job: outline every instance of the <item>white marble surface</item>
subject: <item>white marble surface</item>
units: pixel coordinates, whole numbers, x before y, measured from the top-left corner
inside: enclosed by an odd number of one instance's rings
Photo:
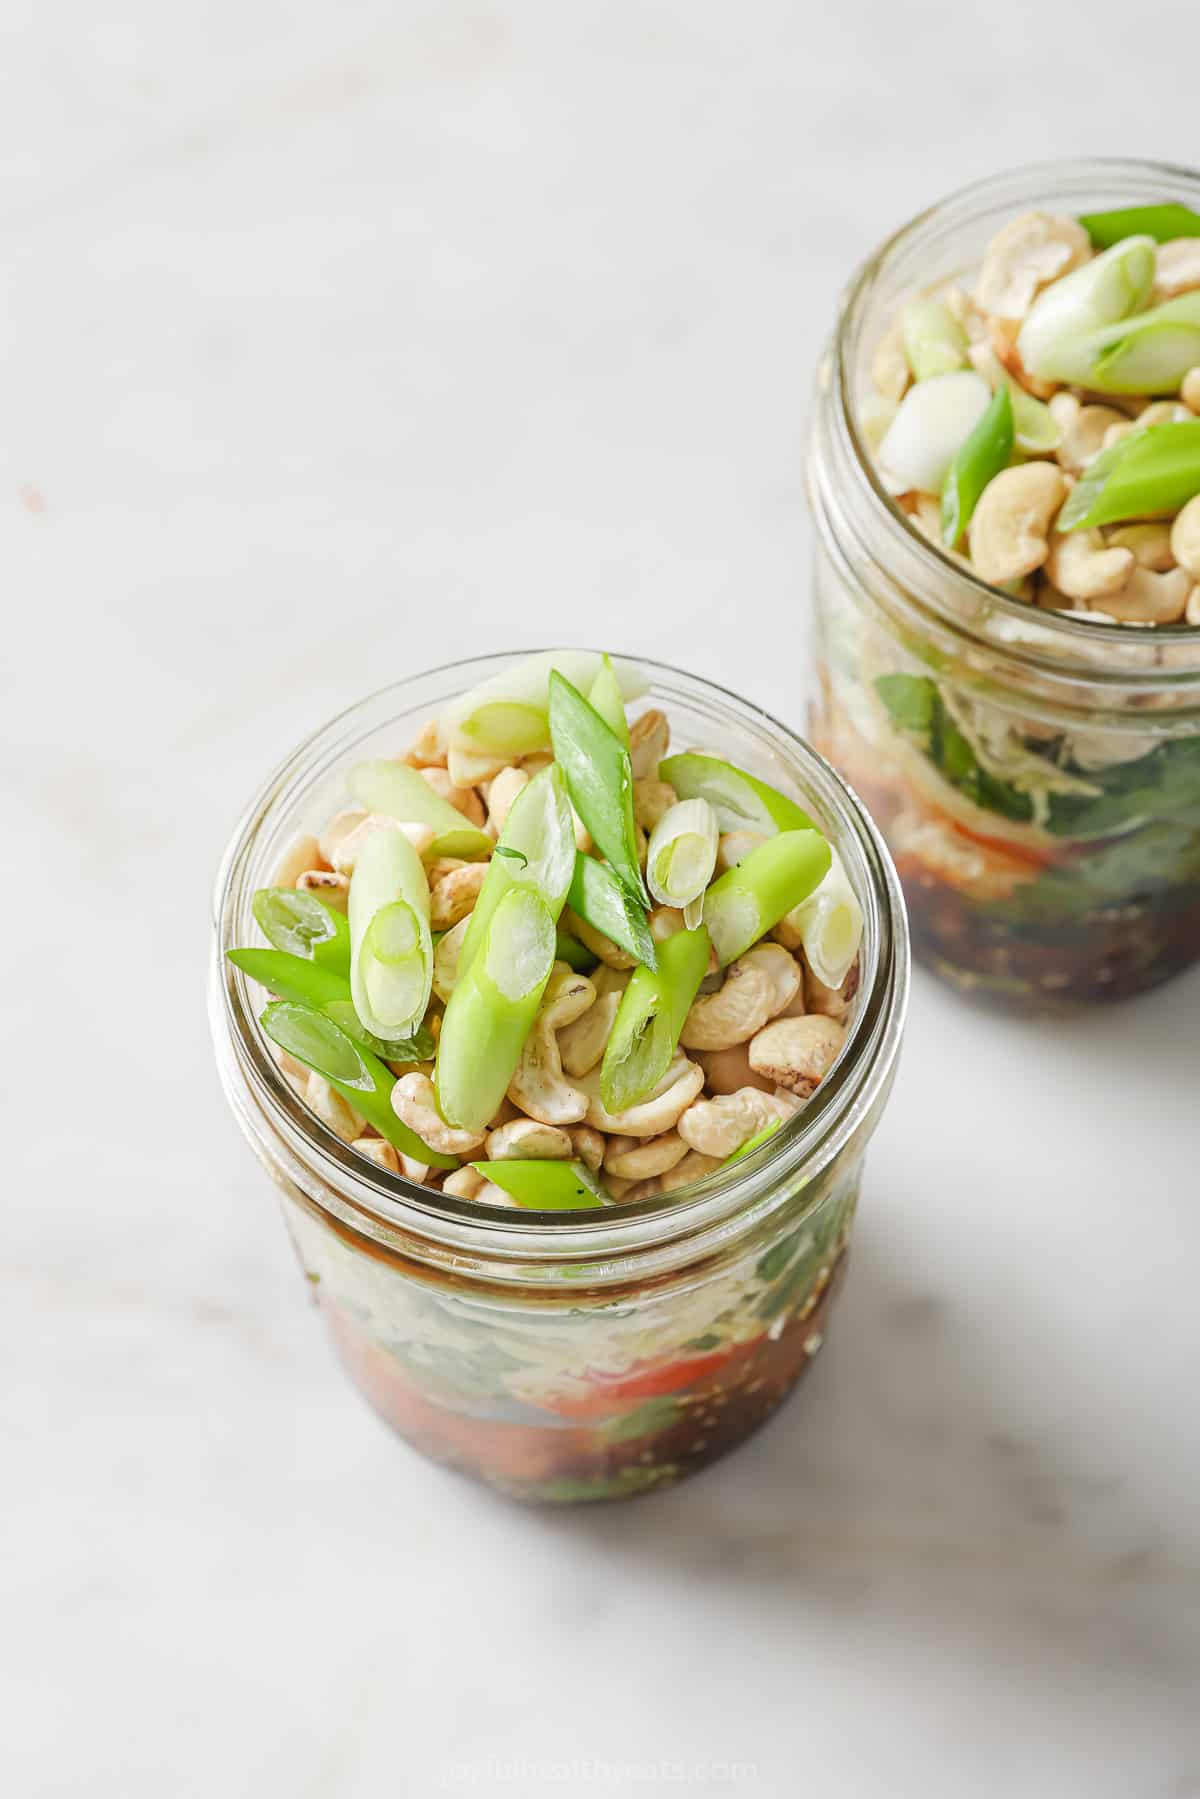
[[[209,874],[247,789],[299,734],[367,687],[465,646],[589,639],[680,658],[785,712],[796,711],[807,541],[797,473],[806,385],[842,279],[857,256],[916,204],[1003,161],[1075,151],[1195,154],[1197,23],[1181,5],[1013,1],[988,13],[923,5],[461,0],[32,6],[10,5],[1,86],[0,530],[6,599],[2,730],[8,842],[3,1300],[2,1776],[5,1793],[121,1799],[373,1799],[446,1790],[621,1795],[683,1785],[777,1795],[1181,1799],[1200,1792],[1196,977],[1101,1020],[1042,1028],[983,1021],[919,978],[901,1078],[873,1155],[850,1285],[818,1371],[775,1426],[732,1461],[670,1496],[584,1515],[524,1515],[423,1464],[394,1443],[345,1387],[317,1333],[267,1188],[222,1106],[201,1004]]]

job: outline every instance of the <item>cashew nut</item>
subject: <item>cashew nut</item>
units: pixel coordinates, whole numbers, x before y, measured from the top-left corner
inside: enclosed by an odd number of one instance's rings
[[[717,872],[725,872],[742,860],[767,839],[762,834],[746,829],[721,834],[718,841],[718,851],[716,861]]]
[[[652,708],[639,716],[633,723],[630,730],[630,751],[634,780],[657,779],[659,763],[666,756],[669,746],[669,723],[662,710]]]
[[[1200,365],[1189,371],[1184,377],[1180,389],[1180,396],[1182,400],[1194,414],[1200,415]]]
[[[445,752],[441,745],[439,730],[436,718],[431,718],[425,722],[403,759],[407,764],[418,769],[426,767],[445,767],[447,760]]]
[[[720,1095],[734,1093],[747,1086],[757,1087],[764,1091],[770,1091],[773,1084],[757,1074],[750,1066],[747,1043],[740,1043],[720,1051],[694,1052],[705,1073],[706,1086],[713,1094]]]
[[[585,1074],[601,1060],[613,1027],[628,977],[621,972],[601,966],[590,976],[596,997],[594,1003],[575,1021],[567,1025],[560,1031],[558,1041],[563,1069],[574,1079]]]
[[[846,1039],[845,1026],[830,1018],[812,1014],[803,1017],[777,1021],[769,1025],[751,1041],[749,1054],[752,1067],[780,1087],[786,1088],[804,1098],[809,1096],[834,1063]]]
[[[320,857],[325,865],[335,868],[339,872],[350,872],[341,868],[334,858],[339,847],[368,816],[364,807],[352,807],[338,812],[324,827],[319,837]]]
[[[1061,440],[1055,452],[1056,459],[1063,468],[1074,473],[1082,472],[1102,450],[1106,433],[1112,427],[1125,422],[1122,414],[1113,407],[1100,404],[1082,405],[1077,396],[1061,391],[1049,400],[1049,410],[1061,433]]]
[[[670,784],[657,779],[646,778],[634,781],[634,813],[636,823],[648,833],[652,832],[661,818],[677,801],[676,791]]]
[[[872,383],[881,395],[894,401],[901,400],[910,382],[911,372],[905,355],[900,319],[897,315],[876,346],[872,356],[870,368]]]
[[[434,992],[444,1003],[448,1002],[457,980],[458,962],[462,944],[470,925],[469,914],[441,936],[434,950],[432,984]]]
[[[673,1129],[657,1137],[642,1139],[627,1135],[620,1135],[610,1138],[606,1146],[604,1162],[606,1173],[621,1179],[644,1180],[667,1172],[686,1156],[689,1147]]]
[[[309,1073],[304,1096],[307,1105],[343,1142],[350,1143],[363,1134],[367,1123],[322,1076],[313,1071]]]
[[[834,1019],[840,1023],[845,1021],[859,986],[860,967],[857,957],[839,988],[831,988],[819,980],[806,965],[804,973],[804,985],[808,1012]]]
[[[433,1150],[447,1155],[465,1155],[478,1148],[484,1140],[484,1133],[453,1127],[443,1119],[438,1109],[435,1089],[432,1080],[423,1073],[413,1071],[400,1076],[392,1090],[391,1103],[396,1115]]]
[[[656,943],[662,943],[684,928],[684,916],[682,910],[666,905],[655,906],[648,915],[648,923],[651,934]]]
[[[782,1098],[753,1086],[748,1086],[733,1093],[695,1102],[681,1116],[677,1128],[680,1138],[693,1149],[723,1161],[758,1132],[777,1122],[786,1122],[799,1108],[799,1102],[790,1095]]]
[[[1170,531],[1170,549],[1177,563],[1200,583],[1200,493],[1188,501],[1176,517]]]
[[[988,244],[974,292],[975,303],[984,311],[1007,321],[1025,318],[1039,289],[1062,276],[1089,259],[1092,247],[1087,232],[1073,218],[1030,211],[1009,221]]]
[[[564,915],[564,926],[600,961],[610,968],[616,970],[630,970],[636,966],[636,958],[620,948],[571,909],[567,908]]]
[[[510,766],[503,769],[494,778],[488,787],[486,799],[489,827],[498,835],[507,819],[511,807],[518,795],[529,783],[531,776],[522,768]]]
[[[430,906],[430,928],[435,931],[446,931],[468,916],[474,907],[487,872],[487,863],[465,863],[431,885]]]
[[[556,1031],[581,1017],[595,1002],[596,992],[592,982],[563,963],[556,963],[532,1030],[526,1042],[507,1092],[514,1103],[532,1118],[544,1124],[563,1125],[584,1121],[589,1109],[587,1095],[564,1078]]]
[[[589,854],[594,847],[591,836],[575,808],[572,805],[572,814],[574,838],[577,851],[583,854]]]
[[[704,1081],[703,1069],[678,1052],[661,1080],[645,1099],[619,1113],[608,1113],[599,1096],[599,1070],[593,1069],[581,1078],[579,1084],[587,1099],[587,1122],[598,1129],[612,1133],[641,1137],[656,1136],[672,1129],[681,1114],[702,1089]]]
[[[453,1196],[469,1200],[476,1199],[485,1185],[491,1185],[473,1167],[465,1166],[448,1173],[443,1182],[442,1191]]]
[[[567,1132],[575,1157],[594,1173],[599,1171],[603,1163],[605,1148],[605,1140],[602,1133],[585,1123],[569,1126]]]
[[[1185,621],[1190,625],[1200,625],[1200,581],[1193,588],[1185,610]]]
[[[319,869],[323,861],[318,840],[315,835],[307,834],[295,838],[281,857],[274,871],[271,885],[281,888],[298,887],[301,878],[306,872]]]
[[[482,800],[472,785],[458,786],[453,780],[448,770],[437,767],[426,767],[420,770],[422,777],[437,795],[479,828],[485,823],[485,813]]]
[[[1184,618],[1193,584],[1193,577],[1184,565],[1159,574],[1144,567],[1135,566],[1127,582],[1118,593],[1097,599],[1094,603],[1094,609],[1120,621],[1150,624],[1174,623]]]
[[[1053,533],[1044,571],[1057,590],[1071,598],[1087,602],[1118,592],[1124,585],[1136,562],[1130,548],[1107,547],[1099,529],[1077,532]]]
[[[301,875],[296,882],[297,889],[310,892],[327,905],[342,912],[346,911],[348,903],[349,879],[343,874],[315,869],[310,869]]]
[[[450,782],[458,789],[469,789],[492,779],[508,765],[509,758],[504,756],[492,756],[455,747],[448,750],[446,766]]]
[[[656,1179],[655,1186],[658,1194],[665,1194],[687,1184],[703,1179],[715,1172],[722,1166],[722,1160],[692,1150],[670,1170]]]
[[[517,1118],[490,1132],[486,1140],[487,1159],[493,1161],[528,1158],[537,1159],[571,1159],[572,1143],[567,1131],[529,1118]]]
[[[351,1148],[362,1156],[376,1165],[394,1174],[400,1174],[400,1157],[394,1146],[382,1138],[356,1137],[351,1143]]]
[[[1033,461],[1001,471],[985,488],[971,520],[968,532],[972,563],[983,580],[999,585],[1020,579],[1043,566],[1049,552],[1048,535],[1050,526],[1066,495],[1067,485],[1061,470],[1049,462]]]
[[[778,943],[761,942],[731,964],[718,991],[696,999],[689,1012],[679,1039],[684,1048],[700,1050],[721,1050],[749,1039],[794,998],[801,985],[801,975],[793,956]]]
[[[1166,241],[1158,245],[1156,261],[1154,303],[1173,298],[1178,295],[1200,289],[1200,238],[1192,237]]]
[[[1170,524],[1164,520],[1109,528],[1104,533],[1105,540],[1110,547],[1121,547],[1129,549],[1138,565],[1159,572],[1167,572],[1177,561],[1172,549]]]
[[[293,1090],[300,1098],[304,1100],[310,1069],[278,1046],[271,1044],[270,1052],[281,1073]]]
[[[1154,425],[1171,422],[1188,422],[1192,417],[1190,410],[1178,402],[1167,400],[1150,402],[1132,421],[1127,419],[1110,426],[1104,435],[1103,448],[1108,449],[1121,440],[1138,434]]]
[[[401,831],[413,845],[419,856],[423,856],[434,841],[435,833],[431,826],[417,822],[399,822],[386,815],[372,813],[361,816],[355,826],[347,832],[334,844],[328,857],[336,871],[351,876],[368,838],[380,829],[395,829]]]

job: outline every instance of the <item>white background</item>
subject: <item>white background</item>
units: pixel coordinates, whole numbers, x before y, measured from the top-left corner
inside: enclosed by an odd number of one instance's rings
[[[819,1368],[778,1422],[731,1461],[675,1493],[619,1509],[527,1515],[425,1465],[389,1438],[334,1371],[263,1179],[222,1106],[204,1030],[208,882],[225,835],[250,789],[299,735],[363,691],[459,651],[574,640],[673,658],[799,717],[809,548],[799,472],[808,382],[845,275],[887,229],[953,184],[1032,157],[1087,152],[1196,156],[1200,24],[1183,4],[945,6],[628,0],[151,3],[121,8],[9,1],[0,82],[0,529],[6,866],[3,1204],[0,1780],[6,1793],[126,1799],[384,1799],[457,1790],[596,1796],[688,1788],[772,1795],[1181,1799],[1200,1792],[1200,1517],[1197,1505],[1197,978],[1094,1020],[1040,1027],[979,1017],[919,977],[900,1080],[872,1156],[849,1286]]]

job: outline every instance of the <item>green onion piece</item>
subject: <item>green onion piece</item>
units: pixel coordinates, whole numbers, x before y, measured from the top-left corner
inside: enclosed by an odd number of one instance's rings
[[[576,972],[587,974],[597,965],[598,959],[585,945],[567,931],[559,927],[556,933],[556,960],[564,962]]]
[[[658,969],[636,968],[624,991],[601,1066],[599,1081],[601,1100],[608,1111],[616,1114],[639,1102],[659,1082],[670,1065],[690,1008],[708,968],[711,946],[707,930],[702,926],[694,930],[680,930],[658,945]]]
[[[536,1016],[554,962],[555,926],[550,911],[535,890],[518,886],[505,893],[494,911],[482,943],[465,969],[460,956],[460,972],[445,1011],[438,1047],[435,1077],[440,1110],[447,1123],[477,1132],[486,1128],[499,1109]]]
[[[493,846],[491,838],[437,794],[415,769],[402,762],[379,760],[360,763],[350,771],[347,784],[353,797],[370,812],[382,814],[401,822],[425,824],[437,834],[427,854],[478,861],[491,854]]]
[[[613,1201],[590,1171],[580,1162],[572,1160],[514,1159],[495,1161],[483,1161],[470,1164],[478,1173],[508,1194],[519,1207],[536,1210],[557,1211],[592,1208],[611,1205]]]
[[[556,923],[560,915],[573,873],[576,853],[573,818],[561,770],[554,763],[538,773],[518,795],[509,812],[458,952],[458,979],[482,944],[491,920],[504,895],[515,888],[526,888],[538,894]]]
[[[253,915],[270,944],[277,950],[305,958],[348,975],[350,966],[350,937],[347,918],[304,890],[269,888],[257,890],[252,901]]]
[[[283,951],[252,948],[227,951],[227,957],[232,963],[279,998],[306,1005],[324,1013],[355,1042],[387,1061],[424,1061],[433,1058],[435,1043],[432,1033],[422,1027],[406,1039],[381,1039],[364,1029],[354,1009],[348,977]]]
[[[645,904],[649,903],[639,866],[633,806],[633,779],[629,750],[570,682],[553,670],[549,676],[551,740],[556,761],[563,771],[572,802],[595,843],[621,881]]]
[[[388,1141],[402,1153],[439,1168],[458,1167],[457,1159],[432,1150],[396,1116],[389,1099],[396,1077],[368,1050],[357,1045],[324,1014],[309,1007],[282,1000],[267,1005],[259,1019],[265,1034],[275,1043],[322,1077]]]
[[[433,949],[429,923],[430,897],[424,868],[413,844],[400,829],[381,828],[368,836],[357,859],[350,884],[348,911],[351,939],[351,992],[356,1012],[364,1028],[380,1039],[405,1038],[420,1024],[428,1004],[432,985]]]
[[[807,962],[819,982],[835,990],[841,987],[860,948],[864,924],[862,908],[851,886],[839,854],[831,848],[831,863],[827,874],[810,896],[786,915],[788,923],[799,933]]]
[[[511,758],[550,747],[548,679],[552,669],[557,670],[581,691],[591,687],[603,665],[601,657],[594,651],[558,650],[536,655],[504,669],[474,689],[449,703],[439,723],[446,745]],[[612,670],[625,699],[635,698],[646,686],[635,666],[623,663]]]
[[[571,910],[620,948],[632,955],[647,968],[654,969],[657,965],[657,952],[644,909],[617,878],[606,864],[580,852],[576,857],[573,875],[567,898]]]
[[[1083,381],[1092,389],[1105,393],[1147,395],[1176,393],[1189,369],[1200,364],[1200,292],[1189,292],[1095,334],[1079,350],[1089,356]]]
[[[966,530],[979,498],[992,478],[1010,464],[1014,443],[1014,413],[1008,386],[1002,386],[995,394],[986,410],[955,455],[942,490],[941,501],[941,531],[943,542],[951,549],[958,544]]]
[[[436,1041],[431,1031],[422,1024],[406,1038],[392,1039],[381,1039],[365,1029],[359,1020],[351,999],[347,998],[328,1002],[320,1009],[354,1041],[388,1063],[415,1063],[432,1061],[435,1053]]]
[[[667,809],[653,829],[648,846],[646,876],[652,895],[663,905],[685,908],[703,894],[713,874],[718,850],[719,829],[714,808],[704,799],[682,800]]]
[[[753,849],[744,859],[718,879],[706,892],[703,917],[721,966],[726,966],[747,950],[819,885],[831,865],[830,845],[816,829],[783,832]]]
[[[792,799],[745,771],[718,758],[696,753],[682,753],[662,760],[659,779],[672,785],[680,799],[705,798],[714,809],[721,832],[752,830],[763,834],[812,828],[812,820]]]
[[[902,309],[900,326],[905,355],[914,378],[917,382],[930,377],[957,371],[967,365],[967,337],[961,326],[944,304],[930,299],[914,299]]]
[[[1127,436],[1100,453],[1084,471],[1068,497],[1056,523],[1061,530],[1087,529],[1124,520],[1172,516],[1200,491],[1200,420],[1164,422]]]
[[[1142,235],[1161,243],[1184,237],[1200,236],[1200,216],[1190,208],[1176,203],[1131,207],[1080,215],[1079,221],[1097,248],[1106,250],[1131,236]]]
[[[780,1118],[772,1121],[749,1138],[737,1149],[726,1158],[723,1165],[727,1167],[750,1154],[775,1135],[782,1127],[784,1121]]]
[[[1157,257],[1153,240],[1146,236],[1128,238],[1043,289],[1034,302],[1018,334],[1017,347],[1026,371],[1039,378],[1089,386],[1095,358],[1094,336],[1142,311],[1151,295]]]
[[[630,744],[630,731],[622,691],[610,658],[605,653],[600,669],[588,693],[588,702],[621,741],[628,750]]]

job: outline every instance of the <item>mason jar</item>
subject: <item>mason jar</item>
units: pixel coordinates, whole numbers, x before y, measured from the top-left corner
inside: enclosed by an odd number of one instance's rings
[[[813,740],[863,797],[892,850],[906,894],[915,956],[961,991],[1011,1008],[1040,1010],[1120,998],[1167,980],[1200,958],[1200,628],[1186,624],[1150,628],[1035,608],[986,584],[923,535],[889,498],[876,473],[863,424],[872,355],[900,306],[914,294],[956,279],[968,286],[990,237],[1013,215],[1032,209],[1071,214],[1173,199],[1200,211],[1200,174],[1153,163],[1114,160],[1049,164],[1012,172],[967,188],[916,217],[883,245],[851,280],[817,384],[806,472],[815,530]]]
[[[422,1453],[527,1501],[607,1499],[662,1487],[705,1465],[741,1441],[772,1413],[819,1351],[843,1273],[866,1148],[889,1094],[905,1013],[909,960],[902,898],[888,854],[863,808],[832,770],[785,726],[717,687],[664,666],[641,662],[653,702],[668,712],[675,740],[710,747],[798,797],[839,852],[865,912],[859,982],[846,1050],[797,1117],[761,1147],[703,1181],[654,1199],[579,1212],[514,1211],[454,1198],[362,1160],[305,1108],[279,1070],[255,1018],[246,982],[223,952],[252,939],[251,899],[291,838],[317,828],[338,806],[345,769],[359,758],[400,753],[427,719],[511,658],[482,658],[408,679],[355,705],[302,744],[255,796],[231,839],[215,887],[209,1013],[220,1076],[234,1115],[276,1188],[305,1281],[350,1380],[400,1436]]]

